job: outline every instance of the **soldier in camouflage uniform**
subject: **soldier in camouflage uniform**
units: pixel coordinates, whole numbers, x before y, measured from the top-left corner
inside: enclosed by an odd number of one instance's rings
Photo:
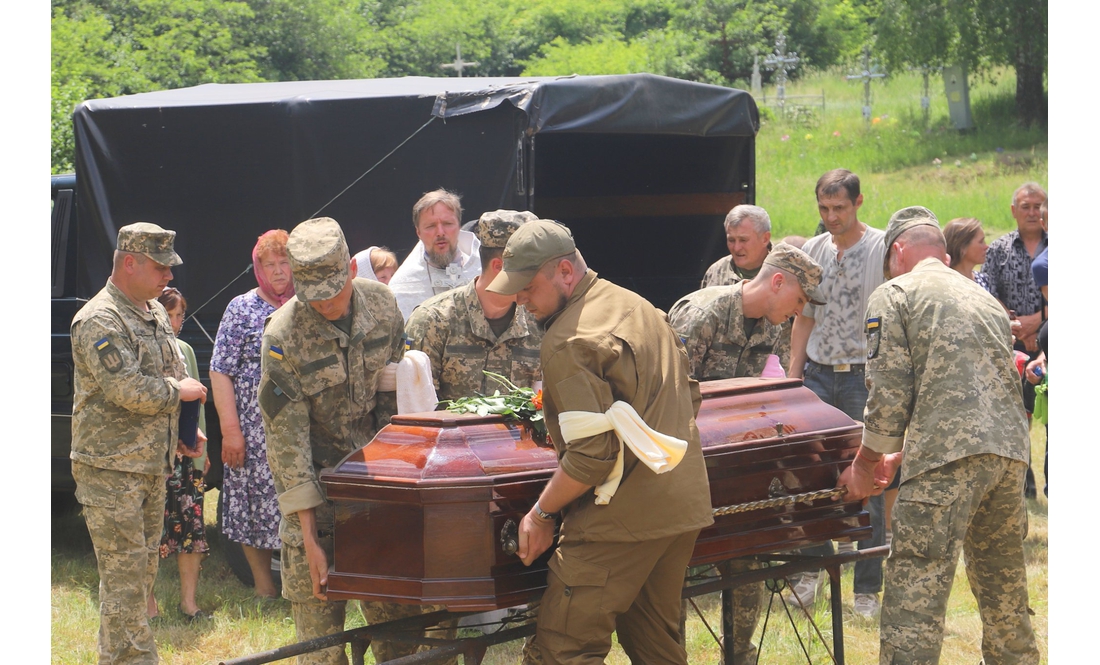
[[[266,322],[261,351],[262,374],[258,394],[268,448],[268,456],[283,518],[280,530],[282,545],[283,596],[290,600],[298,639],[305,640],[344,630],[345,601],[328,601],[323,591],[333,553],[333,509],[318,479],[320,469],[335,466],[344,456],[368,443],[396,410],[396,393],[377,390],[385,365],[402,359],[404,348],[403,321],[393,294],[382,283],[353,278],[347,246],[340,226],[329,217],[304,221],[291,232],[287,247],[297,296],[271,315]],[[298,657],[298,664],[347,663],[342,647]],[[377,660],[387,660],[395,656],[379,654],[388,645],[373,643]],[[405,606],[406,613],[420,612],[418,606]]]
[[[807,301],[823,305],[816,291],[822,276],[822,268],[802,251],[780,242],[768,254],[755,278],[728,286],[716,286],[702,289],[680,299],[669,311],[670,324],[687,346],[689,375],[699,381],[760,376],[781,335],[782,324],[799,312]],[[756,663],[756,648],[751,643],[761,606],[763,584],[733,588],[733,636],[735,648],[734,665]],[[729,572],[743,572],[759,568],[759,563],[746,560],[734,560],[728,563]]]
[[[982,649],[985,664],[1038,663],[1040,659],[1030,622],[1023,542],[1028,527],[1022,490],[1027,466],[1028,428],[1017,370],[1014,366],[1009,321],[1002,306],[979,285],[948,268],[944,239],[934,215],[923,207],[909,207],[894,213],[886,232],[888,274],[895,277],[872,292],[866,315],[868,346],[867,382],[869,391],[862,444],[851,467],[843,473],[838,483],[847,486],[850,500],[881,491],[901,463],[901,484],[893,515],[893,549],[886,566],[886,582],[881,617],[880,663],[934,664],[939,661],[947,603],[960,551],[964,554],[968,579],[983,621]]]
[[[481,274],[475,281],[463,287],[434,296],[413,311],[405,328],[411,349],[423,351],[430,358],[433,382],[440,400],[452,400],[477,394],[490,395],[502,386],[484,374],[484,369],[505,376],[516,386],[535,387],[541,380],[539,357],[542,334],[525,308],[517,308],[514,297],[487,292],[485,288],[501,270],[503,249],[513,231],[523,223],[537,219],[532,213],[507,210],[499,210],[481,215],[475,233],[481,244]]]
[[[99,664],[158,663],[154,637],[146,616],[146,601],[156,577],[165,503],[165,479],[171,470],[170,457],[174,449],[192,458],[203,452],[177,445],[180,401],[205,400],[206,390],[196,379],[189,378],[173,342],[173,332],[166,310],[156,299],[172,278],[171,267],[183,263],[173,249],[175,233],[145,222],[123,226],[118,233],[112,273],[105,287],[82,307],[72,321],[71,334],[74,362],[74,400],[71,461],[76,490],[95,550],[99,575],[100,626],[98,645]]]
[[[740,205],[733,208],[727,215],[724,222],[727,244],[730,254],[717,261],[708,268],[701,283],[701,289],[732,284],[755,277],[759,272],[768,253],[772,250],[770,217],[764,208],[752,205]],[[773,353],[778,356],[785,371],[789,371],[792,321],[788,320],[781,325],[779,340]]]

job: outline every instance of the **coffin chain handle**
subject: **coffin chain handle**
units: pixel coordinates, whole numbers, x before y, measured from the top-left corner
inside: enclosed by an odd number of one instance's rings
[[[816,500],[841,496],[847,493],[847,487],[840,487],[800,494],[785,496],[780,496],[767,499],[732,505],[713,509],[713,516],[720,516],[763,509],[780,507],[800,503],[805,503],[809,504]]]

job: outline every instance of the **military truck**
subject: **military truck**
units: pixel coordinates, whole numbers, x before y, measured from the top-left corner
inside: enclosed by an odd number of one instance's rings
[[[735,204],[755,202],[755,138],[760,121],[754,99],[744,91],[645,74],[551,78],[409,78],[208,85],[83,102],[74,112],[75,175],[53,176],[51,478],[54,491],[72,491],[68,459],[72,403],[72,361],[68,333],[73,314],[106,283],[118,228],[134,221],[152,221],[177,232],[176,249],[183,259],[173,282],[187,297],[190,309],[180,336],[195,348],[202,380],[208,385],[208,364],[220,317],[231,298],[255,286],[249,255],[258,235],[271,228],[291,229],[300,221],[323,214],[340,221],[352,251],[385,244],[403,259],[416,243],[410,208],[423,192],[443,187],[461,194],[467,221],[498,208],[524,209],[569,225],[593,270],[667,308],[680,296],[695,289],[707,266],[726,252],[722,218]],[[207,418],[213,466],[207,480],[220,486],[220,432],[215,408],[208,402]]]

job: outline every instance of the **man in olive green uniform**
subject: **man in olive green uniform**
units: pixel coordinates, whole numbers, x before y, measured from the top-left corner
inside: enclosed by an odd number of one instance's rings
[[[770,217],[765,209],[755,205],[741,204],[730,210],[724,221],[727,245],[730,254],[717,261],[708,268],[701,283],[701,289],[717,286],[731,285],[744,280],[750,280],[760,272],[765,258],[772,249]],[[791,342],[792,321],[788,320],[782,324],[779,338],[773,353],[778,356],[785,371],[789,369]]]
[[[439,400],[453,400],[478,394],[489,395],[504,386],[485,375],[485,370],[505,376],[516,386],[534,387],[542,378],[539,366],[539,351],[542,335],[533,317],[515,303],[515,298],[486,291],[486,287],[501,270],[501,255],[509,237],[523,223],[537,219],[532,213],[507,210],[499,210],[481,215],[475,233],[480,243],[481,274],[470,284],[432,297],[413,310],[405,327],[411,349],[424,352],[430,360],[433,382]]]
[[[893,514],[893,550],[887,562],[880,632],[880,663],[933,664],[939,661],[947,603],[960,551],[964,554],[968,581],[977,600],[983,624],[982,650],[985,664],[1039,663],[1039,655],[1030,623],[1023,543],[1027,527],[1023,490],[1028,447],[1028,429],[1007,315],[998,302],[977,284],[948,268],[944,239],[933,213],[916,205],[894,213],[885,234],[887,274],[894,277],[872,292],[865,315],[868,344],[867,384],[869,389],[863,440],[854,462],[837,483],[848,486],[849,500],[882,491],[901,463],[901,483]]]
[[[287,248],[297,295],[266,320],[261,352],[262,373],[258,396],[266,437],[269,460],[283,518],[280,530],[282,540],[283,594],[291,603],[298,640],[305,640],[344,630],[345,601],[328,601],[323,591],[333,553],[333,509],[318,479],[320,469],[334,466],[346,455],[368,443],[396,410],[396,394],[377,390],[385,365],[402,359],[404,348],[403,321],[394,296],[383,283],[354,278],[350,268],[350,257],[342,230],[332,218],[316,218],[301,223],[290,233]],[[336,647],[298,658],[299,664],[347,663],[343,648]],[[383,660],[378,650],[387,646],[372,644],[377,660]]]
[[[686,653],[680,645],[680,597],[685,570],[700,530],[713,523],[708,481],[694,417],[701,401],[697,382],[688,377],[686,351],[662,313],[638,295],[603,280],[587,268],[567,228],[550,220],[524,223],[509,239],[503,255],[503,269],[488,289],[517,298],[545,329],[541,357],[544,379],[544,412],[560,464],[531,511],[521,521],[518,554],[527,565],[552,545],[556,512],[563,514],[559,545],[549,562],[548,586],[540,605],[536,642],[546,663],[601,663],[610,649],[613,630],[633,663],[686,663]],[[679,440],[685,451],[677,466],[657,474],[611,431],[566,440],[560,419],[566,412],[604,414],[617,400],[627,404],[649,428]],[[622,480],[610,501],[600,506],[592,490],[611,475],[621,455]]]
[[[693,379],[704,381],[738,377],[759,377],[782,334],[783,325],[807,303],[823,304],[817,291],[822,275],[822,268],[802,251],[780,242],[766,255],[756,276],[729,286],[715,286],[702,289],[679,299],[670,310],[670,323],[687,347],[689,374]],[[735,665],[755,663],[757,650],[751,643],[762,601],[763,584],[737,587],[733,590]],[[734,560],[727,564],[731,572],[743,572],[759,568],[759,563],[747,560]]]
[[[196,379],[188,378],[175,346],[168,314],[156,298],[173,277],[171,267],[183,263],[174,250],[175,232],[142,222],[122,227],[118,233],[112,273],[105,287],[82,307],[73,319],[71,330],[74,365],[74,399],[71,458],[77,500],[81,503],[97,559],[99,578],[100,625],[98,644],[99,665],[158,662],[154,637],[146,616],[146,601],[156,577],[165,503],[166,477],[171,471],[170,457],[175,450],[192,457],[202,454],[178,445],[178,421],[181,401],[205,400],[206,390]]]

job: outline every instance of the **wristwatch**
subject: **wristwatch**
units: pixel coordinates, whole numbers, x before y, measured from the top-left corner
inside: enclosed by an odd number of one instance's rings
[[[536,501],[533,507],[533,510],[537,516],[541,519],[545,521],[555,521],[558,515],[554,514],[548,513],[542,510],[540,505],[536,499]]]

